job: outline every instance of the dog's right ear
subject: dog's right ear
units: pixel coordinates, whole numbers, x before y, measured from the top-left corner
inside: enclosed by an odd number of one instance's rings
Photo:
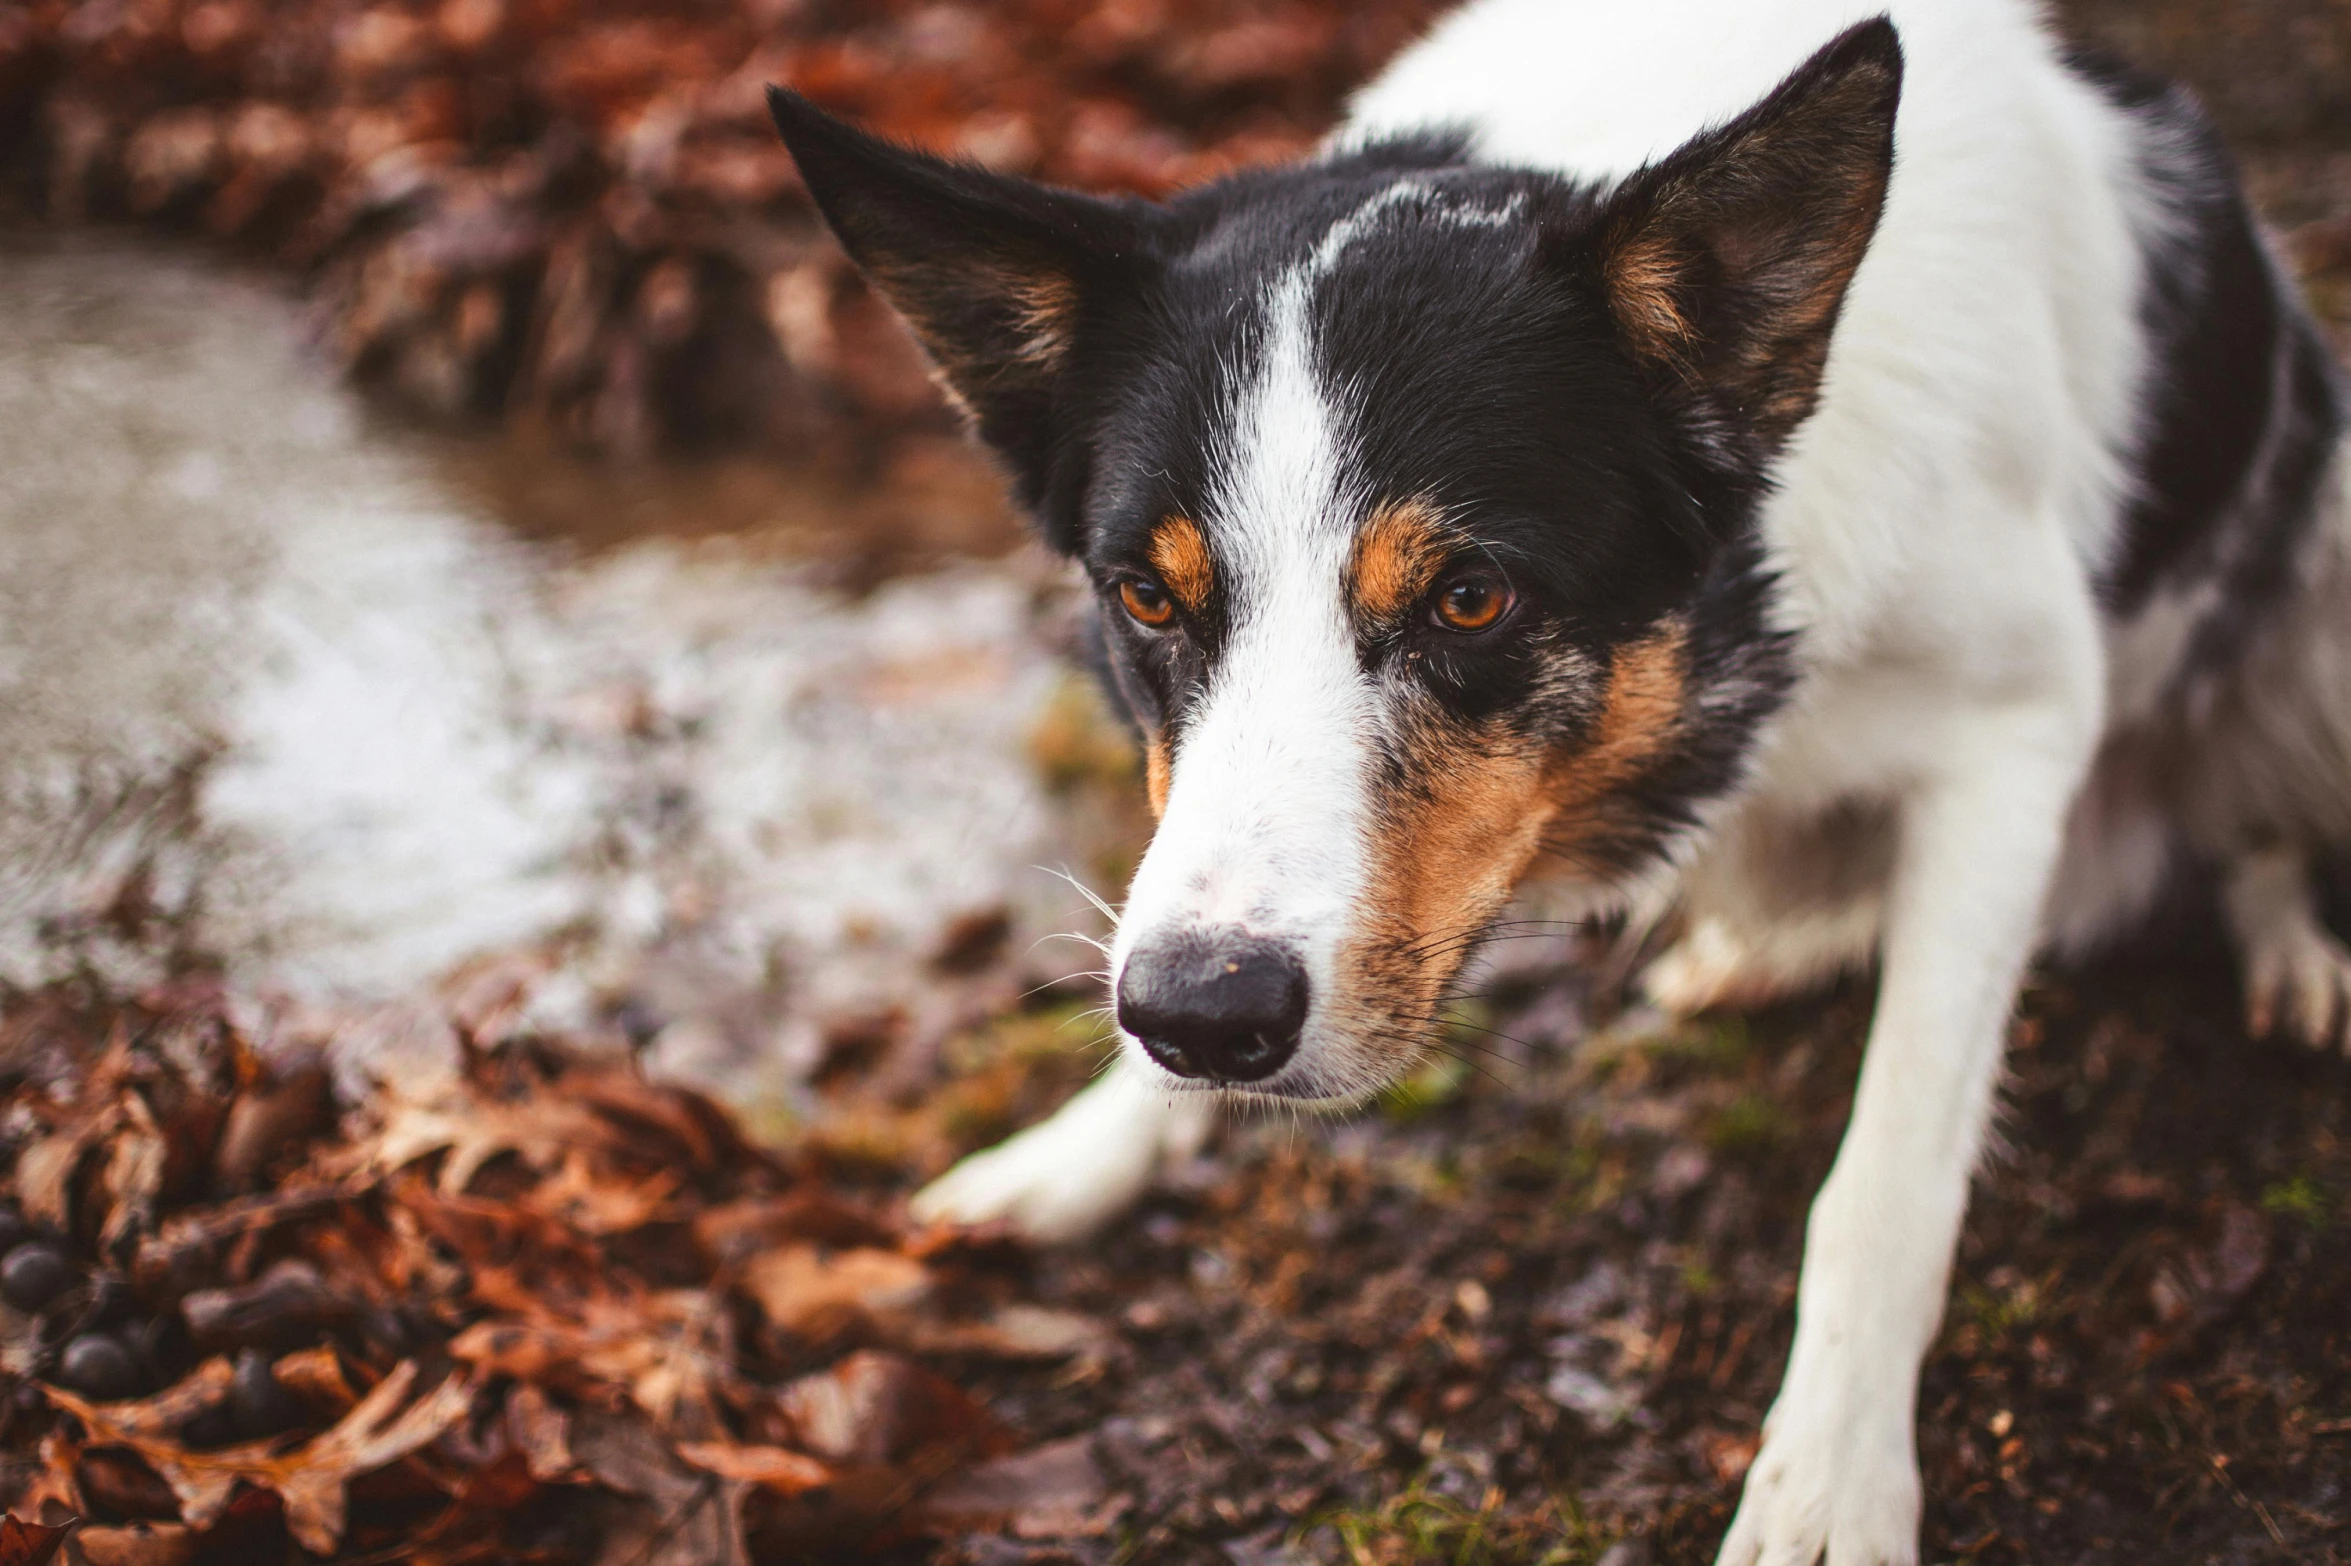
[[[1050,188],[912,151],[854,129],[785,88],[768,88],[770,113],[816,203],[850,255],[882,295],[908,320],[939,369],[945,387],[1011,467],[1021,501],[1035,512],[1043,503],[1054,444],[1056,395],[1088,305],[1133,282],[1143,228],[1136,207]]]

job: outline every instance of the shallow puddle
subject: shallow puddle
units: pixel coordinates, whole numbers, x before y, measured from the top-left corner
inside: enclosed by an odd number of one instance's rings
[[[983,467],[951,442],[903,449],[882,469],[839,462],[794,473],[750,462],[626,470],[586,467],[533,444],[416,436],[373,418],[308,347],[301,305],[280,285],[125,240],[13,239],[0,258],[0,980],[26,986],[82,968],[128,984],[211,963],[267,1018],[384,1008],[461,975],[511,971],[523,1006],[572,1028],[618,1019],[676,1067],[749,1099],[793,1091],[825,1018],[906,1002],[947,932],[1006,917],[1012,950],[1085,920],[1082,898],[1049,871],[1113,853],[1100,812],[1072,814],[1043,783],[1031,747],[1038,725],[1073,702],[1060,645],[1074,601],[1061,571],[1019,540]],[[1031,965],[1081,968],[1084,948],[1046,946]]]

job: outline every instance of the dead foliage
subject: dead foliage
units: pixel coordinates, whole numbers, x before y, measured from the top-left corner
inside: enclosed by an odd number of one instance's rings
[[[227,237],[316,274],[334,348],[352,368],[430,411],[530,412],[580,444],[630,452],[686,439],[754,438],[800,448],[841,425],[873,431],[937,424],[942,415],[915,351],[819,229],[761,104],[763,85],[784,82],[882,132],[998,168],[1096,189],[1154,194],[1236,165],[1300,151],[1327,124],[1341,98],[1438,9],[1432,0],[1027,0],[990,4],[750,0],[681,7],[642,0],[147,0],[96,5],[0,2],[0,127],[47,209],[60,216],[129,216]]]
[[[1088,1436],[1113,1487],[1132,1495],[1125,1553],[1016,1553],[989,1539],[951,1546],[958,1563],[1145,1560],[1156,1566],[1406,1566],[1702,1566],[1713,1559],[1787,1356],[1805,1211],[1842,1134],[1869,1011],[1868,986],[1761,1014],[1573,1045],[1578,977],[1563,971],[1510,981],[1454,1042],[1464,1060],[1352,1125],[1300,1133],[1274,1124],[1228,1148],[1221,1172],[1157,1196],[1111,1237],[1040,1265],[1037,1298],[1114,1320],[1128,1351],[1092,1382],[992,1375],[991,1404],[1039,1435]],[[2209,927],[2124,966],[2037,983],[2012,1029],[1997,1151],[1979,1177],[1940,1337],[1925,1366],[1918,1423],[1927,1501],[1922,1559],[1982,1565],[2351,1562],[2351,1097],[2341,1060],[2244,1038],[2220,933]]]
[[[339,1119],[308,1064],[266,1065],[245,1046],[213,988],[189,984],[119,1004],[59,991],[18,998],[0,1016],[5,1181],[0,1183],[0,1442],[14,1462],[0,1562],[42,1560],[69,1528],[78,1560],[148,1566],[285,1557],[289,1543],[320,1557],[431,1562],[713,1563],[848,1558],[1041,1504],[1082,1512],[1102,1500],[1090,1461],[1055,1447],[1032,1454],[948,1373],[978,1363],[1078,1364],[1104,1351],[1105,1330],[1080,1315],[1007,1300],[996,1253],[980,1241],[906,1232],[885,1208],[837,1195],[821,1168],[754,1149],[708,1099],[536,1039],[470,1051],[462,1076],[380,1093]]]

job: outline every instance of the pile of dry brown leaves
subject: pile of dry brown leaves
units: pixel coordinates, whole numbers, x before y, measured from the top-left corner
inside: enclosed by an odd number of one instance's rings
[[[815,432],[935,422],[938,408],[913,349],[819,233],[791,164],[765,121],[761,87],[783,81],[884,132],[990,165],[1092,188],[1153,194],[1224,168],[1298,150],[1328,122],[1339,101],[1439,8],[1430,0],[1005,0],[985,5],[919,0],[728,0],[684,6],[639,0],[0,0],[0,157],[16,160],[54,214],[141,217],[228,236],[319,273],[335,346],[352,367],[439,411],[529,410],[579,442],[616,449],[743,435],[805,447]]]
[[[942,1371],[985,1361],[1081,1359],[1100,1351],[1104,1333],[1091,1319],[1008,1300],[991,1247],[970,1237],[916,1233],[830,1192],[820,1172],[750,1146],[708,1099],[536,1039],[471,1050],[463,1074],[423,1090],[386,1089],[339,1118],[315,1064],[265,1066],[239,1035],[214,989],[199,984],[112,1005],[60,991],[20,1001],[0,1024],[0,1063],[10,1084],[0,1141],[9,1169],[0,1210],[0,1431],[14,1531],[0,1537],[0,1562],[43,1559],[58,1543],[91,1566],[286,1559],[288,1547],[354,1560],[717,1563],[823,1558],[1041,1510],[1081,1527],[1102,1486],[1081,1446],[1016,1451],[1017,1439]]]

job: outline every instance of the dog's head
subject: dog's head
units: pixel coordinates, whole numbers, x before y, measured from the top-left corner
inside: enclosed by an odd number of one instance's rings
[[[1142,733],[1158,832],[1134,880],[1112,954],[1118,1018],[1134,1044],[1177,1078],[1293,1099],[1350,1099],[1408,1070],[1467,951],[1540,856],[1602,884],[1641,869],[1736,775],[1747,739],[1787,682],[1751,516],[1775,457],[1813,407],[1837,310],[1876,225],[1887,182],[1902,59],[1883,20],[1845,33],[1756,107],[1607,191],[1470,162],[1467,137],[1367,145],[1286,170],[1243,174],[1158,205],[1098,200],[943,162],[869,138],[778,91],[773,113],[812,193],[851,254],[911,323],[1053,545],[1081,561],[1097,590],[1113,678]]]

